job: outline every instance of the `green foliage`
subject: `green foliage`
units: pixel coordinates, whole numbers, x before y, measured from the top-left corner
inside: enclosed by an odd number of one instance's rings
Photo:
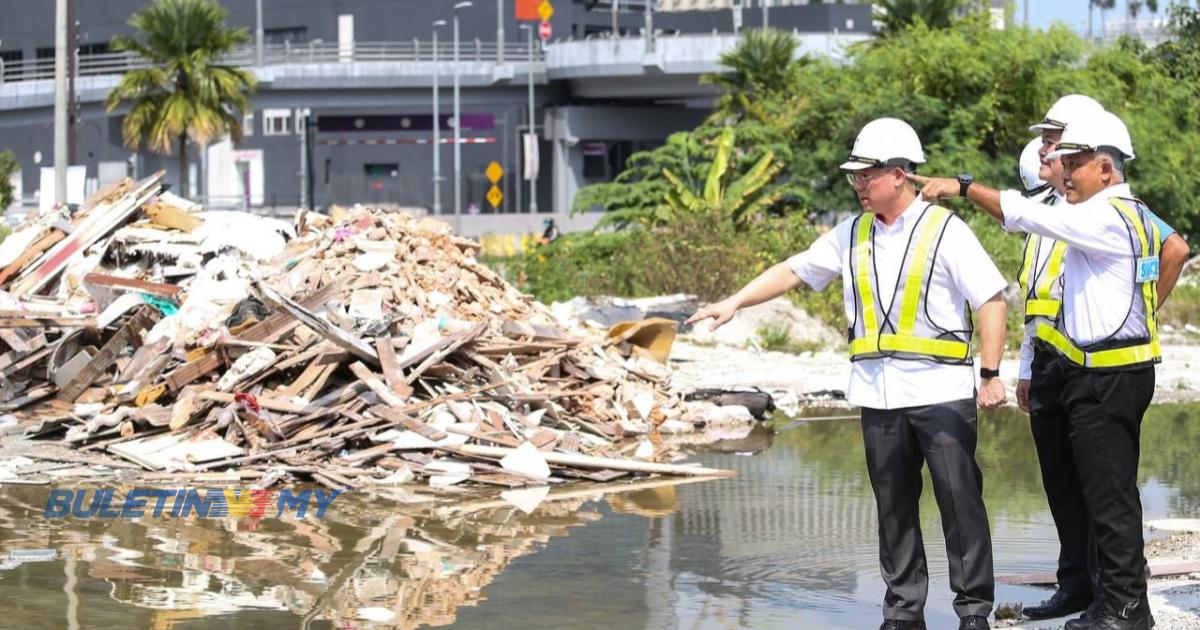
[[[7,236],[11,234],[11,229],[6,225],[0,223],[0,244],[7,238]]]
[[[731,107],[692,131],[675,134],[662,147],[634,155],[615,182],[584,188],[576,198],[576,210],[601,206],[609,211],[598,234],[576,238],[616,239],[633,252],[628,264],[605,258],[607,283],[564,286],[563,293],[625,291],[625,295],[685,291],[719,299],[767,267],[807,247],[820,229],[811,220],[820,216],[822,226],[861,210],[838,169],[860,128],[872,119],[890,115],[910,122],[922,138],[929,161],[919,172],[947,176],[970,171],[982,184],[1015,189],[1017,156],[1034,133],[1028,130],[1062,94],[1079,92],[1092,95],[1128,123],[1138,157],[1127,164],[1127,174],[1135,192],[1188,239],[1200,235],[1200,155],[1193,148],[1200,145],[1200,16],[1195,9],[1176,7],[1171,16],[1173,39],[1152,50],[1129,38],[1097,49],[1064,27],[993,30],[984,15],[969,15],[939,29],[920,19],[887,37],[850,49],[846,60],[809,59],[787,67],[788,86],[781,88],[772,80],[736,76],[712,82],[732,90],[754,90],[753,109]],[[1008,279],[1015,281],[1021,260],[1022,237],[1005,233],[991,218],[958,199],[946,203],[962,215]],[[767,157],[782,168],[761,189],[772,200],[739,224],[726,202],[708,203],[706,192],[725,191],[759,167]],[[821,293],[799,292],[793,299],[839,329],[844,326],[840,292],[832,290]],[[1167,308],[1183,308],[1186,289]],[[1019,315],[1014,307],[1009,329],[1019,328]],[[534,287],[539,281],[531,271],[528,281]]]
[[[734,148],[734,128],[725,128],[716,141],[716,153],[704,179],[703,190],[700,194],[695,193],[696,182],[688,181],[664,167],[663,175],[673,187],[665,195],[668,211],[666,221],[674,221],[685,213],[712,213],[727,218],[740,228],[772,207],[781,192],[764,190],[780,172],[782,165],[775,158],[774,153],[768,150],[747,172],[734,179],[735,174],[730,168],[730,161]]]
[[[0,215],[3,215],[10,204],[14,201],[13,197],[15,192],[11,182],[9,178],[21,168],[15,155],[10,151],[0,151]]]
[[[149,63],[149,67],[128,71],[109,93],[105,105],[110,113],[124,102],[131,104],[122,124],[124,143],[135,150],[144,144],[156,153],[170,154],[174,145],[179,152],[181,188],[186,189],[187,165],[186,143],[189,138],[200,146],[228,134],[236,141],[242,139],[241,113],[250,106],[248,94],[255,86],[254,74],[244,69],[222,64],[220,60],[238,45],[250,41],[246,28],[226,29],[226,10],[213,0],[156,0],[133,14],[128,23],[137,33],[136,37],[117,35],[111,42],[112,50],[132,52]]]

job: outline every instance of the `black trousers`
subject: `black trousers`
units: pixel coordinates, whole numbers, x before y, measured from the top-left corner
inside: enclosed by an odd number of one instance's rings
[[[1142,511],[1137,483],[1137,471],[1140,455],[1140,428],[1143,416],[1153,397],[1155,378],[1153,366],[1117,371],[1088,370],[1055,356],[1062,374],[1061,404],[1070,426],[1069,436],[1081,490],[1097,546],[1101,588],[1106,610],[1123,617],[1142,617],[1150,613],[1146,600],[1146,581]]]
[[[960,617],[972,615],[988,616],[993,608],[995,587],[989,524],[982,496],[982,475],[974,457],[977,443],[977,412],[975,399],[966,399],[943,404],[890,410],[862,409],[862,420],[867,466],[878,508],[881,573],[887,587],[882,615],[887,619],[921,620],[928,588],[928,575],[919,517],[919,500],[922,490],[921,466],[928,463],[946,542],[951,590],[955,591],[954,609]]]
[[[1030,428],[1038,457],[1044,489],[1060,542],[1057,575],[1059,589],[1080,597],[1092,597],[1100,594],[1098,560],[1095,539],[1087,509],[1071,439],[1071,426],[1062,399],[1066,376],[1065,367],[1053,351],[1037,348],[1032,362],[1029,401]]]

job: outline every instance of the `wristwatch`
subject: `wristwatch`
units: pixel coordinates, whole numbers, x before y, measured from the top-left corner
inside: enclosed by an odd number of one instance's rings
[[[969,188],[973,181],[973,175],[967,173],[957,175],[957,179],[960,185],[959,194],[960,197],[966,197]]]
[[[981,367],[980,370],[980,376],[981,380],[999,377],[1000,373],[999,369],[992,369]]]

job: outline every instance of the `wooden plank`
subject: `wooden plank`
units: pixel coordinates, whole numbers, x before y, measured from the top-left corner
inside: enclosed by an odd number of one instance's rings
[[[367,366],[360,362],[356,362],[350,365],[350,369],[352,373],[387,405],[395,407],[403,407],[407,402],[399,395],[387,387]]]
[[[445,433],[431,426],[417,420],[411,417],[397,409],[390,407],[377,406],[371,409],[371,413],[379,416],[404,428],[417,433],[428,439],[435,441],[440,441],[447,437]]]
[[[317,315],[302,305],[284,296],[259,280],[252,285],[263,301],[283,310],[317,333],[358,357],[378,366],[379,360],[374,348],[351,333],[342,329]]]
[[[432,354],[406,376],[406,382],[411,383],[421,376],[427,369],[440,362],[446,357],[453,353],[463,346],[474,341],[486,329],[486,323],[480,323],[470,330],[447,338],[448,342],[443,348]]]
[[[404,398],[412,397],[413,389],[404,381],[396,356],[392,338],[386,335],[376,338],[376,350],[385,381],[392,391]]]
[[[83,280],[86,285],[126,289],[168,297],[174,297],[182,290],[178,285],[148,282],[134,279],[130,279],[97,273],[90,273],[85,275]]]
[[[15,260],[0,271],[0,285],[4,284],[11,278],[19,273],[32,261],[66,237],[66,233],[56,229],[45,235],[35,242]]]
[[[637,472],[693,476],[736,477],[736,471],[709,468],[698,466],[659,463],[554,452],[541,454],[548,464],[560,466],[604,469]],[[512,453],[516,449],[466,444],[454,448],[464,454],[494,458],[502,458]]]
[[[33,264],[11,288],[11,292],[15,297],[35,293],[61,272],[75,253],[86,249],[109,233],[135,212],[156,192],[165,172],[160,171],[138,182],[135,188],[117,201],[103,208],[98,207],[87,213],[72,233],[53,247],[37,262]]]
[[[204,223],[201,219],[185,211],[158,200],[154,200],[148,203],[143,207],[143,211],[155,225],[190,233],[190,232]]]
[[[73,402],[105,371],[114,364],[127,345],[140,345],[141,336],[140,331],[152,327],[154,321],[144,306],[136,312],[102,347],[96,355],[81,369],[79,373],[62,387],[58,395],[59,399]]]
[[[315,412],[321,409],[310,405],[301,405],[268,397],[256,396],[256,400],[261,407],[269,410],[292,414],[306,414]],[[227,404],[234,403],[236,394],[227,392],[206,391],[197,393],[197,399]]]
[[[204,375],[217,369],[224,363],[224,357],[219,353],[211,351],[175,370],[165,381],[170,391],[177,391]],[[258,342],[268,342],[273,341],[297,326],[298,322],[285,313],[276,313],[250,327],[236,337],[240,340]],[[330,298],[337,289],[337,283],[325,287],[300,302],[307,307],[316,307]]]
[[[0,328],[44,328],[48,327],[67,328],[93,328],[97,325],[95,317],[27,316],[17,317],[0,317]]]

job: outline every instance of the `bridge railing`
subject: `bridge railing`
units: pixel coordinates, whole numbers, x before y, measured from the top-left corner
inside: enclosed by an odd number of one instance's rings
[[[392,62],[433,62],[435,54],[433,42],[414,40],[408,41],[384,42],[359,42],[344,44],[317,41],[297,44],[289,43],[264,45],[262,54],[261,66],[315,63]],[[79,56],[76,76],[88,76],[122,74],[130,70],[148,67],[147,61],[132,53],[114,52]],[[54,79],[55,59],[50,57],[29,60],[9,61],[0,60],[0,84],[13,82]],[[461,61],[498,62],[501,58],[501,50],[496,41],[460,40],[459,57]],[[221,61],[226,64],[250,68],[259,66],[258,51],[254,45],[238,47]],[[529,59],[530,49],[526,43],[508,42],[503,45],[503,58],[507,61],[521,62]],[[453,54],[453,42],[438,41],[437,54],[438,62],[451,62]],[[533,54],[535,61],[544,61],[544,53],[540,46],[535,44]]]

